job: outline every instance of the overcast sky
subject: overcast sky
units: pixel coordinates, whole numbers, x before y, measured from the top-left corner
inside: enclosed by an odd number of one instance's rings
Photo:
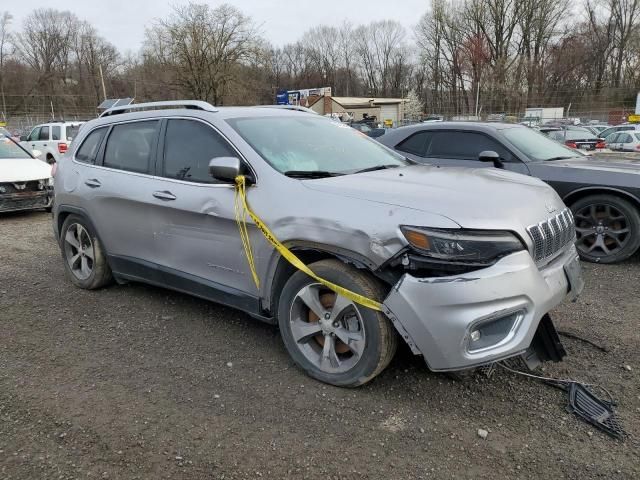
[[[261,29],[265,37],[274,44],[278,46],[297,40],[305,30],[319,24],[339,25],[345,18],[356,24],[385,19],[397,20],[409,28],[416,24],[420,16],[426,11],[429,0],[321,0],[317,1],[301,0],[230,0],[226,3],[231,3],[244,13],[251,16]],[[101,0],[67,0],[60,2],[33,0],[12,1],[1,0],[0,11],[7,9],[14,17],[14,28],[19,28],[24,18],[35,8],[54,8],[73,11],[80,19],[86,19],[95,26],[101,34],[122,52],[138,50],[144,37],[144,31],[154,18],[166,16],[171,12],[171,5],[188,3],[188,0]],[[225,2],[213,0],[200,0],[195,3],[208,3],[214,7]]]

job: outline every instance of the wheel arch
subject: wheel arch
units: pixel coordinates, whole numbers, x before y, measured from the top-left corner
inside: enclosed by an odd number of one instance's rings
[[[626,200],[630,200],[633,205],[640,210],[640,198],[624,190],[613,187],[597,186],[599,187],[586,187],[572,191],[566,195],[562,199],[566,205],[570,207],[572,204],[581,199],[589,196],[603,194],[616,196]]]
[[[90,226],[102,244],[102,248],[104,248],[104,244],[101,239],[98,229],[94,225],[86,211],[82,208],[69,205],[60,205],[57,209],[57,214],[55,219],[58,242],[61,242],[61,233],[62,227],[66,219],[71,215],[77,215],[84,219]]]
[[[284,243],[286,247],[294,253],[303,263],[308,264],[327,259],[335,259],[359,269],[367,272],[376,277],[375,272],[376,266],[368,259],[356,253],[338,247],[311,242],[301,241],[291,241]],[[265,290],[263,294],[263,308],[273,315],[277,315],[278,304],[281,291],[288,279],[298,270],[292,265],[279,253],[275,252],[266,276],[270,280],[265,283]]]

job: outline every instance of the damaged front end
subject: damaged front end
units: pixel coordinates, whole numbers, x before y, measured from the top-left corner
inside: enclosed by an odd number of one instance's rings
[[[384,302],[386,313],[415,354],[422,354],[430,370],[439,371],[464,370],[521,355],[530,368],[535,368],[540,362],[550,360],[559,361],[566,355],[551,321],[548,312],[567,298],[574,298],[583,290],[575,247],[571,245],[560,255],[544,266],[537,265],[526,249],[507,254],[488,266],[443,265],[441,269],[426,266],[424,261],[414,261],[408,252],[397,258],[396,266],[388,265],[389,270],[397,273],[399,268],[405,268]]]
[[[50,206],[53,198],[53,191],[47,179],[43,180],[38,180],[22,182],[12,182],[0,183],[0,212],[6,212],[46,208]]]

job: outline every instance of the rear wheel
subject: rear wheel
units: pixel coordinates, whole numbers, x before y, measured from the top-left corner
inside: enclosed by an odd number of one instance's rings
[[[107,262],[105,253],[98,238],[88,222],[78,215],[71,215],[65,219],[61,230],[60,243],[61,251],[64,261],[65,272],[70,280],[77,286],[84,289],[96,289],[112,282],[112,274]]]
[[[636,207],[626,200],[613,195],[602,194],[585,197],[575,202],[571,207],[575,219],[577,240],[576,246],[582,259],[592,262],[607,263],[614,263],[622,261],[628,258],[636,252],[640,246],[640,215]]]
[[[280,331],[287,350],[295,362],[312,377],[329,384],[347,387],[355,387],[368,382],[381,372],[390,362],[397,348],[397,335],[394,328],[384,314],[359,305],[325,287],[302,272],[297,272],[287,282],[281,294],[278,312]],[[311,269],[321,277],[372,299],[381,300],[384,294],[379,284],[371,277],[336,260],[324,260],[310,265]]]

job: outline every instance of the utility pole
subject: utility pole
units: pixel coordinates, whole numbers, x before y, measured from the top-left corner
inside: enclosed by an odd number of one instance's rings
[[[99,72],[101,81],[103,96],[103,100],[105,100],[107,99],[103,73],[102,67],[103,66],[99,65]]]

